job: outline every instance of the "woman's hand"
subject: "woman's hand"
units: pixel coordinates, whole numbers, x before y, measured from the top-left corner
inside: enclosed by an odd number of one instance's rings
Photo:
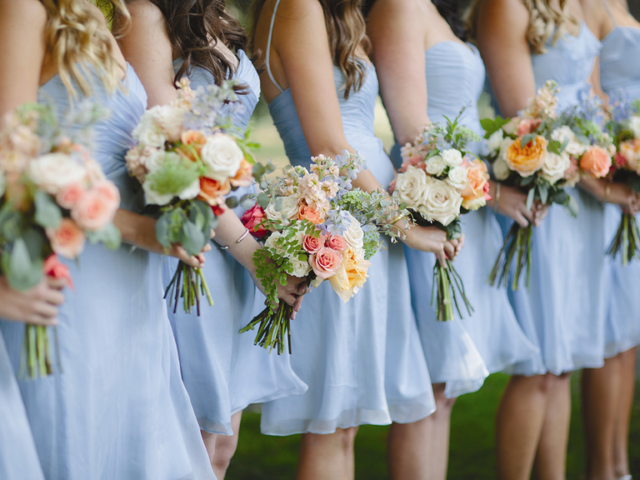
[[[207,243],[201,252],[201,253],[196,256],[190,256],[181,245],[173,245],[168,251],[164,252],[166,255],[171,256],[177,258],[183,262],[194,268],[202,268],[205,263],[205,259],[204,254],[212,249],[211,244]]]
[[[64,297],[61,292],[67,284],[65,279],[56,279],[46,276],[42,279],[38,285],[24,292],[15,290],[10,287],[5,277],[0,277],[0,317],[9,320],[44,326],[49,326],[57,324],[58,306],[63,303]]]
[[[637,195],[629,185],[620,183],[613,183],[609,185],[609,192],[604,201],[618,205],[625,211],[634,215],[639,211],[638,199]]]
[[[532,222],[537,227],[546,215],[548,208],[534,206],[531,211],[526,207],[527,195],[513,187],[501,185],[499,199],[496,192],[492,195],[492,199],[488,204],[500,213],[507,216],[512,219],[522,227],[525,228]]]
[[[453,240],[448,240],[446,232],[436,227],[426,227],[415,225],[409,229],[404,231],[405,236],[404,243],[411,248],[422,251],[434,253],[442,266],[446,267],[446,259],[453,260],[464,244],[464,235],[461,239]]]
[[[277,284],[278,298],[279,300],[283,301],[293,308],[291,316],[291,320],[295,319],[296,316],[301,307],[303,296],[310,290],[304,278],[295,277],[287,274],[287,282],[285,286]],[[265,295],[266,295],[265,289],[261,281],[256,277],[255,270],[251,268],[250,273],[254,282],[260,291]]]

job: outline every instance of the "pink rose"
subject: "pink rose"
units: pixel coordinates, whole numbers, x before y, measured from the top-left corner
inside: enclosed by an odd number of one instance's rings
[[[311,254],[315,254],[319,252],[320,249],[324,247],[326,237],[321,234],[318,238],[308,235],[305,236],[303,240],[303,246],[304,250]]]
[[[612,163],[611,157],[607,151],[601,147],[594,145],[589,147],[582,157],[580,159],[580,168],[586,172],[589,175],[596,178],[604,178],[608,173]]]
[[[525,119],[520,122],[517,129],[516,136],[521,137],[525,135],[533,133],[541,124],[541,119]]]
[[[79,183],[74,183],[65,187],[57,193],[56,198],[57,203],[62,207],[66,209],[70,210],[76,206],[80,202],[84,196],[85,192],[85,188]]]
[[[346,240],[342,236],[336,235],[330,235],[325,242],[325,246],[334,250],[341,251],[345,251],[348,246]]]
[[[46,234],[49,239],[52,248],[54,252],[67,258],[72,259],[77,258],[83,249],[85,241],[85,234],[74,221],[68,218],[64,218],[57,229],[46,229]]]
[[[77,222],[79,226],[87,230],[96,231],[102,229],[108,224],[112,222],[120,202],[120,195],[117,187],[108,181],[104,181],[95,185],[93,189],[89,190],[78,204],[73,209],[71,213],[72,218]]]
[[[323,247],[314,255],[310,255],[309,262],[315,274],[320,278],[327,279],[335,275],[342,263],[343,258],[341,253],[329,248]]]
[[[73,290],[74,286],[68,267],[61,262],[56,254],[51,254],[45,261],[43,267],[43,271],[45,275],[51,277],[55,279],[64,279],[69,287]]]
[[[267,230],[261,224],[264,220],[266,216],[264,209],[260,205],[256,203],[253,207],[248,210],[242,215],[241,220],[243,224],[255,238],[262,238],[267,234]]]

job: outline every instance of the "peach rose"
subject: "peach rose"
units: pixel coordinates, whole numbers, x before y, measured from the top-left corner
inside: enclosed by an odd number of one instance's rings
[[[321,233],[318,238],[308,235],[304,236],[302,247],[303,245],[304,250],[311,254],[315,254],[319,252],[320,249],[324,247],[325,241],[325,237]]]
[[[596,178],[602,178],[607,175],[612,164],[612,159],[608,152],[600,146],[594,145],[587,149],[580,159],[580,168],[589,175]]]
[[[540,169],[544,165],[546,154],[547,140],[541,136],[536,136],[535,141],[531,141],[522,147],[520,138],[516,139],[508,148],[506,154],[506,161],[510,168],[524,177],[530,176]]]
[[[177,149],[177,153],[183,157],[191,161],[197,161],[201,151],[206,142],[206,137],[201,131],[187,130],[181,134],[181,141],[184,145]]]
[[[199,198],[205,201],[211,205],[217,205],[221,199],[223,197],[228,194],[231,190],[230,184],[228,180],[222,183],[216,180],[204,177],[200,177],[200,191]]]
[[[62,207],[66,209],[71,209],[81,201],[86,191],[84,187],[79,183],[73,183],[63,188],[56,196],[56,200],[58,204]]]
[[[338,295],[345,303],[365,284],[368,277],[367,272],[370,265],[370,262],[358,256],[356,252],[352,247],[343,253],[343,262],[341,267],[335,275],[329,279],[331,285]]]
[[[334,250],[343,251],[347,249],[348,245],[344,237],[337,235],[330,235],[325,242],[325,246]]]
[[[314,224],[318,224],[323,222],[323,218],[320,212],[309,206],[304,204],[299,207],[298,218],[300,220],[307,220]]]
[[[468,168],[468,175],[467,173],[468,182],[466,187],[461,194],[463,199],[462,207],[469,210],[476,210],[486,204],[486,194],[489,186],[488,181],[490,177],[488,173],[486,164],[480,160],[476,159],[472,161],[465,161],[464,166]]]
[[[94,186],[92,190],[88,191],[74,207],[71,212],[72,218],[84,229],[94,231],[100,230],[112,221],[119,206],[120,200],[120,195],[117,187],[107,180]]]
[[[533,133],[541,124],[541,119],[523,119],[519,124],[516,132],[516,136],[521,137],[525,135]]]
[[[43,269],[44,275],[57,279],[64,279],[69,287],[73,290],[74,289],[74,285],[68,268],[65,264],[61,263],[57,255],[54,253],[49,256],[44,262]]]
[[[46,234],[49,239],[52,248],[54,252],[67,258],[72,259],[77,258],[83,249],[85,241],[85,234],[74,221],[68,218],[64,218],[57,229],[46,229]]]
[[[316,254],[310,256],[309,262],[314,272],[319,278],[326,279],[332,277],[337,272],[341,265],[343,258],[341,253],[335,250],[323,246]]]
[[[245,159],[243,159],[237,172],[234,177],[230,179],[230,182],[233,187],[246,187],[250,186],[253,182],[253,165]]]

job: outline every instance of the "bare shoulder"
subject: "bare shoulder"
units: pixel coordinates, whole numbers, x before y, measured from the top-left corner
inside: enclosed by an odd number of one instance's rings
[[[369,19],[381,20],[391,18],[397,21],[412,21],[424,19],[427,10],[424,4],[424,0],[376,0],[369,14]]]
[[[314,23],[319,21],[324,22],[324,14],[322,6],[319,0],[281,0],[281,1],[278,7],[277,18],[295,22]],[[275,0],[274,0],[272,8],[275,7]]]
[[[478,27],[483,26],[487,32],[494,32],[498,31],[511,32],[526,32],[529,20],[529,13],[522,0],[480,0],[477,9],[477,17]]]
[[[137,22],[143,22],[153,24],[164,21],[163,15],[160,9],[153,3],[147,0],[136,0],[126,4],[133,19]]]
[[[47,20],[47,13],[45,8],[39,0],[0,0],[0,19],[7,21],[19,28],[23,26],[28,30],[38,33],[44,30]]]

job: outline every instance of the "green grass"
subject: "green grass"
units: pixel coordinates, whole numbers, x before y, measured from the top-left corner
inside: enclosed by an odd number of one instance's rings
[[[499,399],[508,379],[507,375],[495,374],[488,378],[483,388],[478,392],[459,397],[452,416],[450,461],[448,478],[454,480],[489,480],[495,478],[494,438],[494,418]],[[226,478],[230,480],[284,480],[293,479],[295,475],[300,436],[280,437],[261,436],[259,427],[260,413],[248,412],[243,417],[238,449]],[[359,431],[356,443],[356,478],[364,480],[380,480],[387,479],[385,448],[388,427],[362,426]],[[584,449],[579,398],[579,379],[577,373],[572,381],[573,399],[571,425],[567,469],[567,480],[580,480],[584,473]],[[631,470],[636,477],[640,476],[640,398],[635,401],[630,436],[630,452]]]

